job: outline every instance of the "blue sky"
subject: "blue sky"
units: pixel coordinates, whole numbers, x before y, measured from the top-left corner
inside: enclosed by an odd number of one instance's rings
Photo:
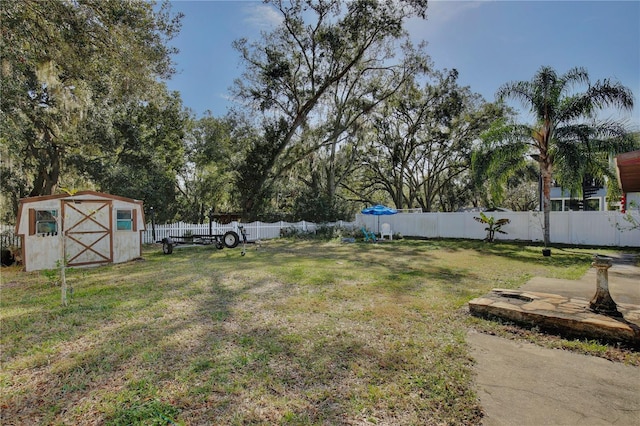
[[[496,91],[502,84],[510,81],[529,80],[541,66],[548,65],[562,73],[575,66],[586,67],[592,81],[608,78],[619,81],[633,91],[636,106],[631,113],[607,112],[606,116],[623,120],[636,129],[640,129],[640,1],[430,1],[427,20],[412,20],[406,25],[414,42],[424,40],[428,42],[427,50],[436,69],[455,68],[459,71],[459,82],[492,102]],[[243,37],[253,40],[259,39],[261,31],[268,31],[278,23],[278,15],[268,6],[259,1],[173,0],[172,10],[185,13],[181,34],[170,43],[181,51],[174,58],[178,72],[168,83],[169,88],[180,92],[185,106],[191,108],[199,118],[208,109],[216,116],[223,116],[230,105],[229,89],[242,71],[240,56],[231,46],[233,41]]]

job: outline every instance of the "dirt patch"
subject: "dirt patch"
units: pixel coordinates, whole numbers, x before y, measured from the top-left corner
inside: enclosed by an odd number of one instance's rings
[[[4,282],[0,283],[0,289],[6,289],[23,287],[25,283],[21,283],[17,281],[7,281],[9,282]]]

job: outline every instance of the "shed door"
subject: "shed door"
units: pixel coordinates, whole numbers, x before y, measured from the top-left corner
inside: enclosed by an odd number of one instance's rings
[[[112,221],[112,214],[111,201],[107,200],[87,201],[88,200],[76,201],[64,200],[62,208],[63,230],[65,237],[67,266],[75,266],[111,263],[113,258],[112,233],[111,225]]]

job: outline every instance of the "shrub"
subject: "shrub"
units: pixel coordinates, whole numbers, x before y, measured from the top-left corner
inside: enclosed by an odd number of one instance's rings
[[[484,241],[493,242],[495,237],[495,233],[507,234],[506,232],[501,230],[501,227],[511,222],[509,219],[500,219],[496,220],[493,216],[487,216],[481,212],[479,217],[474,217],[475,220],[481,223],[489,225],[485,229],[487,232],[487,236]]]

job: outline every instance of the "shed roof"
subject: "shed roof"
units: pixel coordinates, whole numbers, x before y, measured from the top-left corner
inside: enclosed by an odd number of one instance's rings
[[[134,203],[141,203],[141,201],[129,198],[106,193],[87,190],[85,191],[79,191],[71,195],[66,193],[50,195],[27,197],[19,200],[19,204],[56,199],[69,199],[73,198],[78,199],[92,199],[96,198],[105,199],[111,199]]]
[[[75,200],[79,201],[88,200],[116,200],[136,204],[142,206],[143,202],[139,200],[96,191],[87,190],[85,191],[79,191],[71,195],[67,193],[21,198],[19,201],[16,226],[16,234],[20,233],[18,229],[21,222],[21,218],[24,210],[30,208],[28,204],[33,203],[50,200]],[[144,222],[144,212],[141,208],[142,217]]]
[[[624,193],[640,192],[640,150],[620,154],[615,157],[615,162],[617,171],[618,181]]]

